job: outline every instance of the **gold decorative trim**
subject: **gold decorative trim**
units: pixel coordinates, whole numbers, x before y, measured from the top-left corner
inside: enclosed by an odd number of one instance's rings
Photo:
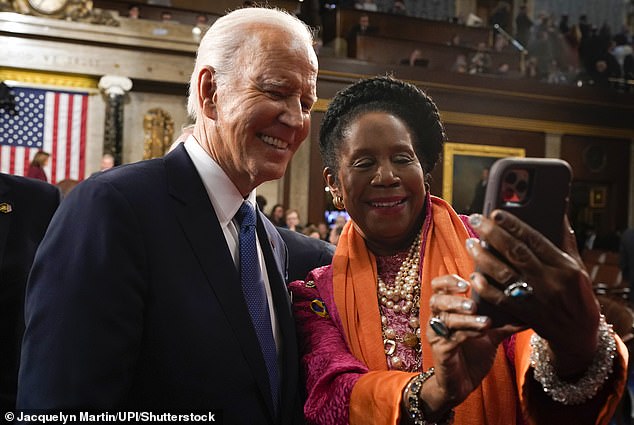
[[[330,99],[326,99],[318,98],[318,99],[314,105],[312,111],[315,112],[326,112],[328,106],[330,102]]]
[[[454,157],[457,155],[464,156],[502,158],[512,156],[525,157],[525,148],[519,148],[489,145],[468,144],[448,142],[444,144],[443,159],[443,184],[442,193],[443,199],[451,204],[453,200]],[[461,180],[461,184],[465,183]]]
[[[552,102],[575,103],[581,103],[578,99],[567,97],[556,96],[494,89],[468,86],[461,86],[453,84],[438,83],[427,81],[402,79],[415,85],[424,87],[427,89],[432,88],[437,89],[441,89],[454,92],[463,92],[482,95],[482,94],[529,99]],[[364,74],[348,73],[336,71],[322,70],[318,74],[323,77],[333,77],[339,79],[349,80],[351,83],[360,79],[371,77],[374,75]],[[599,106],[614,106],[611,103],[591,100],[585,100],[584,104]],[[634,104],[628,107],[634,110]]]
[[[23,83],[27,83],[41,85],[59,86],[75,88],[93,89],[98,90],[98,79],[90,77],[72,75],[60,73],[41,71],[35,71],[0,67],[0,81],[4,81],[9,80]]]
[[[174,130],[174,122],[169,113],[161,108],[152,108],[145,113],[143,122],[144,136],[144,151],[143,160],[162,157],[167,153],[173,140]]]
[[[634,129],[630,129],[596,126],[581,124],[520,118],[455,112],[441,112],[442,121],[446,124],[456,124],[501,129],[507,129],[521,131],[589,136],[616,138],[634,139]]]
[[[546,133],[564,134],[613,138],[634,139],[634,129],[614,128],[562,122],[529,119],[457,112],[445,111],[441,111],[441,116],[443,123],[500,129]],[[313,112],[325,112],[331,100],[319,98],[313,108]]]

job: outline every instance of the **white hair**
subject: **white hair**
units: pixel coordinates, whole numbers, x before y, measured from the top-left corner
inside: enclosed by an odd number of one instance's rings
[[[262,25],[266,28],[277,27],[281,30],[292,34],[295,40],[308,46],[312,46],[314,41],[313,34],[310,28],[296,17],[280,9],[255,7],[237,9],[216,20],[203,37],[200,43],[194,68],[190,81],[188,103],[187,108],[190,116],[196,119],[200,109],[197,90],[198,75],[201,69],[206,66],[212,66],[215,71],[216,86],[221,86],[229,79],[240,78],[236,59],[241,48],[247,46],[257,48],[256,42]]]

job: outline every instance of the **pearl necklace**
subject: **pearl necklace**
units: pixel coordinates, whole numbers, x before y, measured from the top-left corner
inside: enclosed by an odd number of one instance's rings
[[[410,247],[407,257],[403,262],[394,280],[393,284],[389,286],[378,276],[378,295],[380,305],[399,314],[408,316],[408,325],[412,332],[407,332],[403,335],[398,335],[396,330],[388,327],[388,320],[380,308],[383,340],[385,353],[387,357],[388,364],[393,369],[402,370],[404,366],[402,360],[396,353],[396,344],[401,344],[414,351],[416,363],[409,371],[419,371],[421,367],[421,334],[419,318],[420,286],[419,270],[421,246],[420,231]]]

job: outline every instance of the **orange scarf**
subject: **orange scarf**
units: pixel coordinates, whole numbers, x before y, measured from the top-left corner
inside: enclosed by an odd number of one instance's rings
[[[368,366],[370,371],[360,378],[352,392],[350,406],[350,424],[397,424],[399,419],[401,395],[405,384],[416,374],[388,370],[386,357],[383,346],[377,295],[377,269],[375,256],[367,249],[364,239],[350,222],[344,228],[333,259],[333,275],[334,297],[349,347],[353,355]],[[422,270],[420,321],[424,335],[429,316],[430,282],[435,277],[447,274],[456,274],[465,278],[474,270],[473,263],[463,245],[469,235],[460,218],[446,202],[436,197],[431,197],[431,211],[425,245]],[[456,424],[514,424],[516,419],[516,395],[513,382],[514,378],[508,365],[502,348],[499,348],[491,371],[480,387],[473,392],[456,410]],[[430,347],[423,338],[423,370],[434,365]],[[489,406],[485,401],[489,398],[497,401]]]

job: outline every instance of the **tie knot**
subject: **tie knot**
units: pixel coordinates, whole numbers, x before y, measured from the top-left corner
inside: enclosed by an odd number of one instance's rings
[[[249,203],[245,201],[242,204],[236,214],[235,217],[240,227],[249,226],[255,226],[256,222],[256,216],[254,210]]]

